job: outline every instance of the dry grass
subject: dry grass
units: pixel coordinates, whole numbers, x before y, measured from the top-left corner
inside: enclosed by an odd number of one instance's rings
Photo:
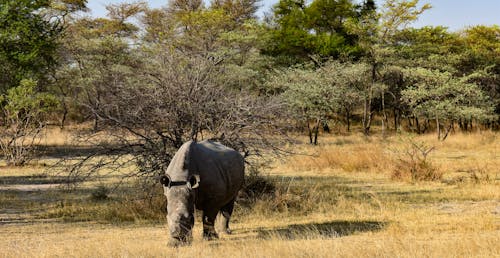
[[[341,169],[345,171],[362,171],[369,170],[373,172],[378,172],[386,170],[392,163],[390,155],[384,144],[379,141],[375,141],[363,138],[362,136],[351,136],[347,137],[330,137],[321,140],[327,144],[321,144],[318,146],[313,146],[305,144],[294,150],[300,155],[291,157],[284,165],[281,169],[292,170],[290,169],[302,170],[319,171],[333,169]]]
[[[329,171],[366,172],[392,174],[403,165],[409,165],[408,152],[416,151],[415,155],[410,155],[417,159],[422,159],[420,151],[415,149],[415,145],[420,146],[427,150],[434,149],[427,155],[425,165],[430,165],[430,170],[435,170],[436,175],[431,179],[438,180],[444,178],[448,180],[469,181],[476,181],[493,180],[500,177],[500,140],[496,133],[487,131],[480,134],[456,134],[444,141],[437,141],[433,135],[414,136],[408,135],[398,135],[383,139],[375,138],[366,138],[360,135],[346,136],[329,136],[321,138],[324,143],[317,146],[303,144],[299,146],[294,146],[296,152],[302,154],[290,158],[286,161],[276,165],[274,171],[286,171],[291,173],[311,171],[315,174],[328,174]]]
[[[323,235],[321,229],[303,231],[295,235],[283,234],[279,231],[271,232],[270,238],[262,238],[251,231],[269,227],[269,222],[242,224],[235,224],[235,234],[213,242],[205,242],[201,240],[199,226],[195,230],[195,239],[192,246],[173,249],[166,248],[167,235],[165,226],[119,226],[88,224],[48,224],[21,226],[2,226],[3,237],[0,252],[0,257],[171,257],[218,257],[230,255],[232,257],[423,257],[498,257],[500,250],[498,243],[500,239],[494,217],[481,210],[465,215],[442,212],[437,209],[418,209],[410,214],[402,213],[400,218],[381,231],[361,233],[343,236],[333,236]],[[340,223],[334,220],[330,224]]]
[[[236,208],[232,225],[233,235],[223,235],[220,240],[209,242],[201,240],[201,220],[196,218],[193,246],[171,249],[166,246],[168,237],[164,215],[159,213],[162,197],[160,192],[150,208],[138,201],[140,193],[125,185],[117,192],[109,193],[109,199],[97,201],[91,199],[92,193],[101,183],[115,180],[86,182],[79,191],[68,193],[55,189],[26,192],[0,189],[0,236],[0,257],[257,257],[500,257],[500,165],[499,140],[495,133],[453,135],[444,142],[435,141],[434,135],[414,137],[413,141],[436,147],[427,159],[443,175],[442,179],[434,181],[404,181],[390,179],[399,156],[407,148],[408,136],[394,136],[387,139],[372,138],[368,140],[360,136],[336,137],[324,137],[319,140],[325,144],[315,147],[304,144],[294,146],[295,150],[308,155],[295,156],[277,163],[267,174],[275,189],[251,204],[240,201]],[[21,183],[27,183],[43,171],[40,167],[28,167],[20,169],[3,168],[0,187],[22,179]],[[49,182],[51,177],[45,178],[38,181]]]
[[[380,145],[375,144],[371,144],[367,149],[361,146],[353,146],[341,148],[338,148],[334,146],[322,146],[317,149],[317,154],[312,154],[318,156],[308,157],[295,157],[290,163],[300,169],[311,170],[320,170],[332,168],[339,168],[345,171],[353,171],[368,170],[379,171],[385,168],[386,165],[390,164],[390,158],[384,152]]]

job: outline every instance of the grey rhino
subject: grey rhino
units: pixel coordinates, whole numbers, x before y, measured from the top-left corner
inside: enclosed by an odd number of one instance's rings
[[[203,225],[203,237],[208,240],[219,237],[214,228],[215,217],[220,213],[224,231],[230,234],[229,223],[238,191],[242,188],[244,181],[244,159],[240,153],[218,142],[210,141],[204,141],[198,142],[188,141],[181,146],[172,159],[164,174],[160,179],[164,189],[164,193],[167,199],[167,220],[171,239],[169,244],[174,246],[191,243],[192,237],[192,230],[194,223],[194,208],[202,211]]]

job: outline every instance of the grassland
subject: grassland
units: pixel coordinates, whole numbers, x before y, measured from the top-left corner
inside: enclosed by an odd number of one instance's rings
[[[437,142],[433,136],[417,136],[395,135],[384,139],[373,137],[368,139],[358,135],[321,137],[319,146],[298,143],[288,147],[301,154],[277,161],[262,173],[276,187],[274,191],[262,194],[258,200],[240,199],[233,216],[233,235],[222,235],[218,241],[205,242],[201,238],[201,220],[197,218],[194,231],[194,241],[191,246],[172,249],[166,246],[168,238],[165,219],[162,213],[163,198],[159,188],[149,199],[134,180],[126,182],[109,194],[105,193],[110,198],[99,200],[91,197],[117,179],[109,175],[84,183],[76,190],[70,192],[56,186],[64,182],[65,178],[50,173],[43,165],[50,161],[40,161],[32,166],[21,168],[0,167],[0,257],[500,257],[500,143],[499,134],[488,132],[453,135],[444,142]],[[431,181],[416,180],[411,177],[395,176],[413,157],[418,163],[420,153],[414,152],[415,146],[427,149],[434,148],[425,159],[426,164],[439,176]],[[65,141],[55,139],[53,144],[65,145]]]

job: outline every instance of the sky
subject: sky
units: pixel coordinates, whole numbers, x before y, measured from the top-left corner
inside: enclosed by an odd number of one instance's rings
[[[429,3],[434,7],[420,16],[418,21],[411,25],[414,27],[433,26],[441,25],[447,27],[452,31],[457,31],[469,26],[480,25],[500,25],[500,0],[421,0],[420,3]],[[134,2],[134,0],[88,0],[88,6],[91,11],[91,15],[101,17],[106,15],[105,5],[110,3],[129,2]],[[262,0],[261,4],[262,6],[259,11],[259,16],[263,16],[263,13],[270,11],[270,8],[279,0]],[[147,0],[149,6],[155,8],[165,6],[168,0]],[[375,1],[380,5],[384,0]]]

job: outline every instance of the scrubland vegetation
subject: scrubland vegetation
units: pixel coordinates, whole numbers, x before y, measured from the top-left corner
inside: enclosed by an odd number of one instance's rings
[[[384,139],[376,137],[366,138],[362,135],[338,136],[325,136],[321,146],[311,146],[305,137],[293,147],[303,155],[291,156],[284,160],[277,160],[260,174],[264,181],[250,177],[246,179],[248,187],[240,194],[233,219],[233,235],[222,235],[218,241],[208,242],[201,240],[201,219],[196,217],[193,246],[174,249],[167,248],[168,232],[166,226],[164,199],[160,188],[154,188],[152,196],[142,189],[137,179],[130,179],[115,189],[109,183],[120,179],[119,175],[92,179],[81,184],[76,191],[65,190],[65,178],[56,176],[44,167],[50,160],[39,160],[38,164],[21,168],[2,167],[1,187],[2,227],[1,256],[38,257],[69,256],[162,256],[166,255],[216,257],[229,253],[236,257],[348,257],[371,256],[493,257],[498,255],[500,199],[499,184],[500,174],[498,153],[500,144],[496,133],[486,132],[479,134],[458,134],[443,143],[431,135],[421,136],[395,135]],[[409,177],[394,177],[415,143],[434,147],[425,160],[440,177],[430,181]]]
[[[259,2],[254,0],[212,2],[172,0],[163,9],[152,9],[142,2],[109,5],[107,18],[85,17],[86,0],[5,0],[0,7],[0,257],[222,257],[494,257],[500,255],[500,142],[498,131],[500,123],[500,54],[499,26],[473,26],[454,33],[443,27],[411,28],[411,23],[432,6],[413,0],[388,0],[378,6],[372,1],[345,0],[279,1],[264,20],[256,17]],[[211,242],[201,240],[201,219],[197,216],[192,246],[167,248],[166,204],[158,178],[182,142],[203,139],[217,140],[243,153],[247,162],[245,188],[240,191],[232,221],[233,233]]]

